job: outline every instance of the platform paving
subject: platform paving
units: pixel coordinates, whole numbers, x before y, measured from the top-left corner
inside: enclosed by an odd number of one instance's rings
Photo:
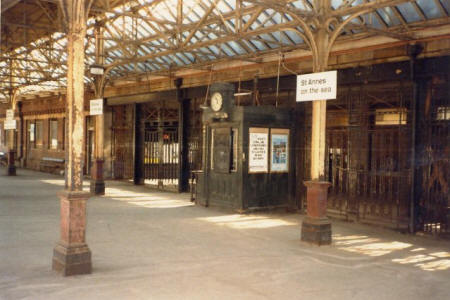
[[[319,247],[306,244],[300,241],[302,215],[282,213],[258,213],[243,215],[192,205],[187,194],[162,193],[123,182],[107,182],[106,196],[92,198],[88,201],[87,242],[93,253],[93,274],[64,278],[51,270],[52,251],[59,237],[59,201],[55,193],[63,189],[63,179],[57,176],[19,169],[16,177],[0,176],[0,299],[242,299],[450,299],[450,245],[448,241],[427,237],[407,235],[384,229],[333,220],[333,245]],[[0,174],[4,174],[5,169],[0,167]]]

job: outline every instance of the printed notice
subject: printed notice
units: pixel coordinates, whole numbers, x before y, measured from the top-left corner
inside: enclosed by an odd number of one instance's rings
[[[6,112],[6,120],[13,120],[14,118],[14,110],[10,109],[7,109]]]
[[[296,101],[299,102],[319,100],[323,100],[336,99],[337,87],[337,71],[330,71],[328,72],[314,73],[302,75],[297,75],[297,86]]]
[[[16,120],[5,120],[4,123],[4,129],[7,130],[14,130],[18,127],[17,126]]]
[[[90,115],[102,115],[103,113],[103,99],[95,99],[90,101]]]
[[[288,165],[289,133],[289,129],[272,129],[271,136],[271,172],[288,172]]]
[[[249,172],[251,173],[268,172],[268,140],[269,142],[268,128],[249,128]]]

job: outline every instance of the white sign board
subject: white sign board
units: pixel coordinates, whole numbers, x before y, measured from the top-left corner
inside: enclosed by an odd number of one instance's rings
[[[252,173],[264,172],[268,172],[268,161],[269,139],[268,128],[250,128],[249,137],[249,172]]]
[[[102,115],[103,113],[103,99],[93,99],[95,100],[90,100],[90,115]]]
[[[14,118],[14,110],[10,109],[7,109],[6,112],[6,119],[9,120],[13,120]]]
[[[5,120],[4,123],[4,129],[7,130],[15,130],[17,125],[16,122],[16,120]]]
[[[297,75],[297,86],[296,101],[299,102],[319,100],[323,100],[336,99],[337,85],[337,71],[327,71],[329,72],[314,73],[302,75]]]

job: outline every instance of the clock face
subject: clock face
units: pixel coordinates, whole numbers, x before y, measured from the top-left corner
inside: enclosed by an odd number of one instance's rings
[[[222,107],[223,103],[223,99],[221,94],[218,92],[217,92],[213,94],[211,98],[211,109],[214,111],[219,111]]]

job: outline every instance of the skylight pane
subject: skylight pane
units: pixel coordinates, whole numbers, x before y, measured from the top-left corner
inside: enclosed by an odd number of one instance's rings
[[[439,9],[436,5],[434,1],[430,0],[416,0],[417,3],[424,13],[428,19],[432,19],[442,17],[442,16]]]
[[[407,23],[409,23],[421,21],[421,19],[411,3],[405,3],[397,6],[400,12],[405,19]]]

